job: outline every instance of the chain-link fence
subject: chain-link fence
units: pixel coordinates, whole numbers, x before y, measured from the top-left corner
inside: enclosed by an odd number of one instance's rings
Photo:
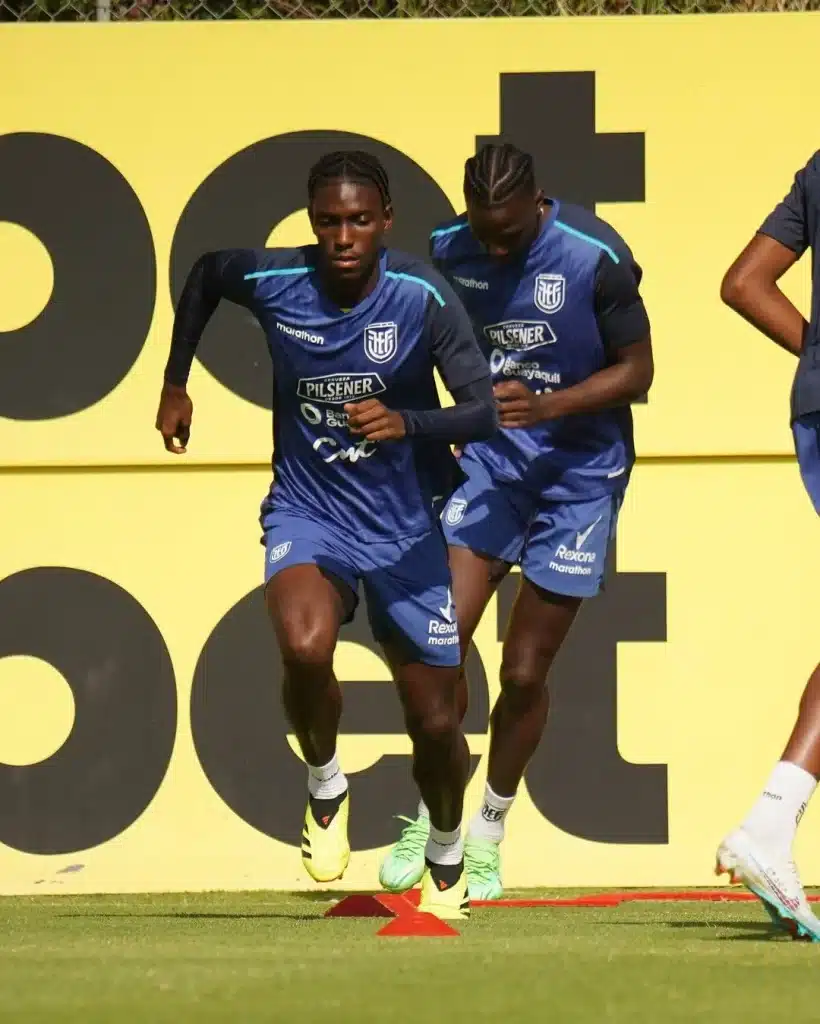
[[[482,17],[502,16],[620,15],[820,10],[820,0],[0,0],[0,22],[61,21],[87,21],[275,19]]]

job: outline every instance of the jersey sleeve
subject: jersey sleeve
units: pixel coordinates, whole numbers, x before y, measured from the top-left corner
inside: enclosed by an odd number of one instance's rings
[[[424,329],[435,364],[447,388],[451,393],[456,389],[490,376],[489,366],[479,346],[471,320],[458,297],[442,275],[433,272],[429,276],[436,293],[431,295],[426,308]]]
[[[431,234],[428,245],[428,258],[430,263],[438,273],[444,275],[445,262],[439,254],[435,235]]]
[[[645,340],[650,334],[650,324],[644,304],[639,292],[638,282],[630,266],[625,261],[615,262],[607,253],[603,252],[596,271],[594,300],[596,320],[605,349],[610,351]]]
[[[452,389],[455,406],[426,410],[400,410],[408,436],[442,441],[450,445],[463,445],[470,442],[489,439],[497,428],[497,416],[491,378],[487,377]]]
[[[177,386],[185,386],[200,339],[212,315],[223,298],[248,308],[252,306],[255,289],[254,273],[258,270],[264,258],[264,253],[256,250],[233,249],[207,253],[197,260],[187,278],[178,302],[173,327],[171,349],[165,372],[166,381]]]
[[[759,233],[769,236],[800,256],[805,252],[810,243],[808,216],[808,204],[809,188],[820,186],[820,151],[811,158],[804,168],[797,172],[790,192],[774,209],[759,228]]]

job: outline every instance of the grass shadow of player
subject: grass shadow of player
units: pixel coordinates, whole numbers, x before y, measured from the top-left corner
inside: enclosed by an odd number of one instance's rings
[[[790,939],[788,935],[775,927],[770,921],[732,921],[728,922],[710,921],[673,921],[665,923],[667,928],[674,930],[706,930],[713,932],[717,930],[724,931],[731,929],[734,934],[706,935],[699,936],[705,941],[768,941],[776,939]]]
[[[56,916],[63,918],[104,919],[190,920],[277,920],[310,921],[322,920],[322,913],[309,914],[303,913],[236,911],[238,912],[178,911],[156,912],[145,913],[137,910],[132,912],[74,912],[60,913]]]
[[[607,922],[607,927],[625,926],[645,929],[648,925],[653,926],[660,925],[668,929],[676,931],[708,932],[699,936],[704,941],[766,941],[776,939],[789,939],[789,936],[766,921],[751,921],[685,920],[648,923],[646,919],[639,918],[628,920],[621,919]],[[715,934],[715,932],[725,932],[731,929],[735,934]]]

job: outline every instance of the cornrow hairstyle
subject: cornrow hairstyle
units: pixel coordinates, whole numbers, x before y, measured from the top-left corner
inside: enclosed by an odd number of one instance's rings
[[[535,190],[535,180],[532,156],[507,143],[499,144],[487,144],[481,147],[478,152],[465,162],[464,191],[466,199],[475,201],[484,206],[494,206],[505,202],[523,186]]]
[[[391,200],[387,173],[379,160],[367,152],[351,150],[330,152],[321,158],[310,170],[307,187],[309,202],[312,202],[318,188],[331,182],[340,181],[353,182],[372,185],[378,189],[385,210],[391,206]]]

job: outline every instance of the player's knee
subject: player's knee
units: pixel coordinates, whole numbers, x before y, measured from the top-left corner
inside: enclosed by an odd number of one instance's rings
[[[507,700],[524,707],[539,701],[545,688],[547,677],[555,652],[539,651],[528,654],[505,655],[502,662],[500,677],[501,690]]]
[[[414,713],[410,712],[407,716],[407,726],[409,735],[414,742],[421,742],[430,744],[448,743],[459,728],[459,720],[456,706],[430,705]]]
[[[303,622],[290,628],[286,623],[281,653],[284,662],[290,669],[320,669],[332,664],[335,641],[334,631],[320,622],[307,623]]]

